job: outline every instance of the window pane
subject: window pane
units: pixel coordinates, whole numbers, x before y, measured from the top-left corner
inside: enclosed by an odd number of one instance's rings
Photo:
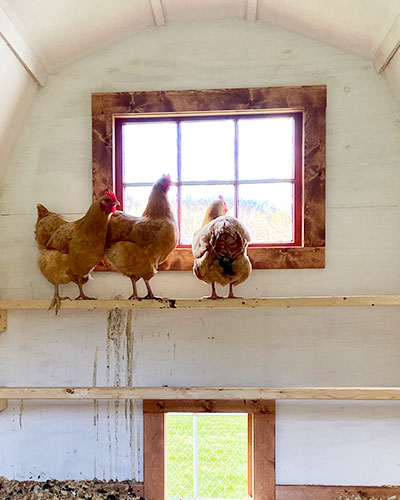
[[[181,177],[183,181],[230,180],[234,179],[234,121],[224,119],[220,120],[183,121],[181,124],[181,144],[182,164]]]
[[[208,186],[182,186],[181,191],[181,243],[186,244],[191,244],[194,232],[201,227],[204,218],[208,207],[213,201],[217,200],[219,195],[223,196],[227,205],[229,210],[228,214],[234,215],[233,205],[234,207],[234,190],[233,186],[226,185]]]
[[[124,190],[124,212],[136,216],[141,216],[147,204],[149,196],[151,192],[152,186],[145,187],[126,187]],[[168,193],[168,198],[176,217],[177,211],[177,187],[172,185]]]
[[[150,182],[161,177],[162,174],[170,174],[172,180],[176,182],[177,176],[177,124],[173,122],[162,122],[133,122],[124,124],[122,128],[123,153],[123,183],[131,183]]]
[[[278,243],[283,242],[287,243],[293,241],[294,228],[293,219],[293,183],[277,183],[275,184],[248,184],[239,186],[239,219],[245,224],[249,231],[252,243]]]
[[[267,118],[243,119],[238,119],[238,126],[239,148],[238,152],[239,172],[239,180],[280,179],[293,178],[294,166],[293,134],[294,126],[294,119],[290,117],[277,118],[275,117],[265,117]]]

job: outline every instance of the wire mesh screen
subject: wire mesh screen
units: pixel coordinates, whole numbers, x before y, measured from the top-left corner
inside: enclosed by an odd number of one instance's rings
[[[168,413],[167,418],[167,500],[240,500],[248,498],[247,474],[248,468],[248,456],[247,443],[248,439],[246,414],[188,414]]]

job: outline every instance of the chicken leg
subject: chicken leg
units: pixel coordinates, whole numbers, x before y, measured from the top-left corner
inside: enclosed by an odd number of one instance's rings
[[[215,288],[215,282],[213,282],[211,283],[212,291],[211,295],[203,297],[201,298],[206,299],[211,299],[213,300],[218,299],[222,299],[223,297],[217,295]]]
[[[138,298],[137,291],[136,280],[134,280],[131,276],[130,280],[131,278],[133,292],[131,296],[127,298],[129,299],[127,300],[134,300]]]
[[[94,297],[90,297],[85,294],[83,290],[83,283],[85,283],[89,280],[86,279],[86,281],[82,280],[77,281],[76,283],[79,289],[80,294],[79,295],[79,296],[74,299],[76,300],[96,300],[96,298]]]
[[[54,308],[55,308],[55,314],[57,315],[59,310],[61,307],[61,300],[71,300],[71,298],[66,296],[64,297],[60,297],[59,292],[59,285],[55,283],[55,289],[53,298],[49,306],[48,311]]]

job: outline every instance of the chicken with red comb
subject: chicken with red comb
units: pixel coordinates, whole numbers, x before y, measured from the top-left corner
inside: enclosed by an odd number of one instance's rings
[[[78,299],[86,300],[91,298],[84,294],[82,286],[88,281],[88,273],[104,258],[107,230],[110,217],[119,203],[113,192],[108,192],[91,204],[85,216],[77,221],[69,222],[58,214],[49,211],[43,205],[37,204],[38,216],[35,228],[35,236],[40,252],[38,262],[40,270],[47,280],[54,285],[55,289],[53,299],[48,309],[55,308],[56,314],[60,308],[62,300],[70,297],[59,297],[59,285],[71,282],[76,283],[79,289]]]
[[[132,293],[129,299],[134,299],[138,298],[136,282],[140,279],[144,280],[148,292],[146,298],[155,298],[149,282],[156,273],[159,265],[165,261],[171,252],[175,249],[178,238],[178,227],[167,196],[171,183],[170,175],[163,175],[153,186],[147,205],[141,217],[136,217],[120,212],[112,216],[110,222],[108,230],[106,255],[119,272],[130,278],[132,285]]]

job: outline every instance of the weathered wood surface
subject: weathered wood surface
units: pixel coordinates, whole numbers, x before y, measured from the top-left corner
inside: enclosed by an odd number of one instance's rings
[[[0,308],[0,333],[5,332],[7,329],[7,310],[1,310]]]
[[[0,412],[3,411],[8,408],[8,400],[6,399],[0,399]]]
[[[209,309],[232,308],[305,307],[325,307],[396,306],[400,306],[400,295],[375,295],[371,296],[338,296],[282,297],[238,298],[226,298],[218,300],[204,299],[169,299],[165,298],[161,299],[126,300],[122,299],[83,301],[77,300],[63,301],[60,309],[99,310],[110,310],[115,308],[127,310],[142,309]],[[0,310],[47,310],[51,300],[0,300]]]
[[[334,500],[341,496],[348,497],[359,495],[362,498],[389,498],[400,495],[400,486],[330,486],[308,485],[276,485],[276,500]]]
[[[274,400],[400,400],[400,387],[280,387],[136,387],[0,387],[0,399],[63,399],[67,400],[114,399],[161,399],[180,399],[233,400],[237,399]]]
[[[252,445],[253,457],[252,461],[253,465],[253,478],[251,490],[254,500],[275,500],[275,412],[268,414],[254,414],[252,418],[253,436]]]
[[[144,442],[143,446],[144,456],[144,481],[143,494],[147,500],[164,500],[165,496],[165,459],[164,446],[165,442],[164,427],[164,415],[160,414],[145,413],[143,416],[144,434]]]
[[[227,401],[221,400],[189,400],[175,399],[177,400],[145,400],[143,403],[143,411],[151,413],[185,412],[196,413],[258,413],[267,414],[275,412],[275,402],[268,400],[231,400]]]
[[[326,86],[294,86],[257,88],[136,92],[92,93],[92,115],[93,199],[100,196],[108,189],[116,190],[113,168],[114,162],[114,118],[134,116],[155,116],[164,113],[175,115],[182,113],[218,113],[254,111],[299,111],[303,113],[304,142],[304,246],[282,248],[266,247],[249,249],[249,256],[254,269],[309,268],[323,268],[325,264],[325,172],[326,164],[325,155],[326,130],[325,119],[326,97]],[[191,270],[193,266],[193,257],[189,248],[175,250],[160,269],[165,270]],[[96,270],[111,270],[110,264],[102,263]]]

